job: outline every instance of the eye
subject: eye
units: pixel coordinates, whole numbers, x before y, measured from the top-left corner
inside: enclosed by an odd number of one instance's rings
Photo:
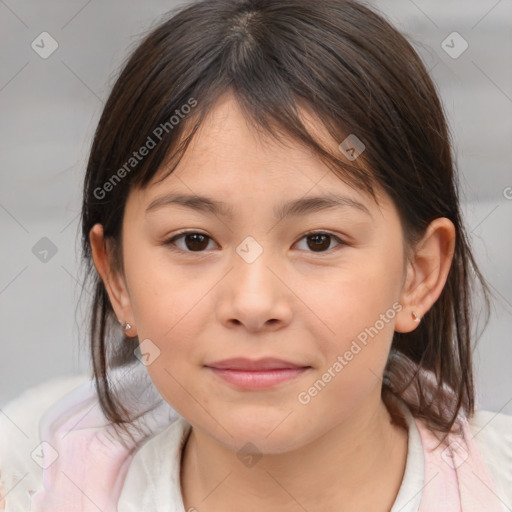
[[[180,250],[184,252],[204,252],[208,245],[208,240],[212,240],[209,236],[200,232],[192,231],[188,231],[186,232],[182,232],[165,241],[163,245],[176,246]],[[180,247],[175,242],[183,238],[184,243],[184,247]],[[175,250],[173,246],[171,249]]]
[[[208,241],[212,241],[211,237],[203,233],[195,231],[185,231],[177,234],[164,242],[164,245],[171,246],[171,249],[186,252],[193,252],[200,253],[205,251],[208,247]],[[340,238],[330,233],[321,232],[310,232],[305,234],[300,240],[306,239],[307,247],[311,250],[310,252],[320,253],[329,252],[333,238],[339,245],[346,245]],[[176,241],[184,242],[181,246]]]
[[[306,239],[307,241],[306,243],[308,248],[311,249],[311,252],[320,253],[328,252],[330,246],[333,239],[340,245],[347,245],[340,238],[332,234],[327,232],[310,232],[305,234],[301,240]]]

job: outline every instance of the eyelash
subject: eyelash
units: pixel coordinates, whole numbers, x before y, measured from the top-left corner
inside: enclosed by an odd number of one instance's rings
[[[168,246],[172,250],[178,252],[199,255],[203,254],[207,251],[196,251],[184,250],[176,247],[175,242],[178,239],[190,234],[198,234],[203,235],[210,240],[214,240],[206,234],[199,231],[191,230],[190,230],[177,233],[170,238],[164,241],[162,245]],[[339,245],[349,245],[337,236],[329,232],[321,231],[312,231],[304,234],[298,241],[313,235],[326,235],[337,241]],[[314,251],[305,251],[310,252],[316,256],[322,256],[330,253],[337,248],[329,249],[325,251],[316,252]]]

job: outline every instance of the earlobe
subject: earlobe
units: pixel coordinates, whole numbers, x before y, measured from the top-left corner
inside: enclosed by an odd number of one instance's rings
[[[89,237],[94,265],[103,282],[115,313],[118,319],[123,319],[123,321],[133,325],[131,305],[126,286],[123,277],[113,272],[110,261],[108,244],[103,235],[103,226],[100,224],[96,224],[90,229]]]
[[[403,306],[403,310],[396,316],[395,331],[405,333],[413,331],[417,326],[421,318],[433,305],[441,294],[449,274],[454,254],[456,233],[453,223],[445,217],[436,219],[430,223],[423,237],[416,246],[413,258],[408,264],[407,275],[402,291],[400,302]]]

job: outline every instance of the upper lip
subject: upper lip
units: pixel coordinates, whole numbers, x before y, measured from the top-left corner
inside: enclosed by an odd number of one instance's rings
[[[222,369],[257,371],[275,369],[300,368],[309,367],[306,365],[296,364],[285,360],[274,358],[264,358],[256,360],[245,358],[231,358],[210,363],[204,366],[213,368]]]

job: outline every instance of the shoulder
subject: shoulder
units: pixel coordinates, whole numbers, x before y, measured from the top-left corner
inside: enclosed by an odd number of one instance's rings
[[[512,510],[512,416],[507,414],[484,411],[478,411],[472,417],[468,419],[469,428],[496,485],[500,499]]]
[[[0,408],[0,510],[28,510],[30,503],[30,495],[40,489],[42,485],[42,467],[37,463],[40,443],[39,426],[41,418],[48,409],[63,396],[84,382],[90,379],[89,375],[82,374],[55,378],[28,389]]]

